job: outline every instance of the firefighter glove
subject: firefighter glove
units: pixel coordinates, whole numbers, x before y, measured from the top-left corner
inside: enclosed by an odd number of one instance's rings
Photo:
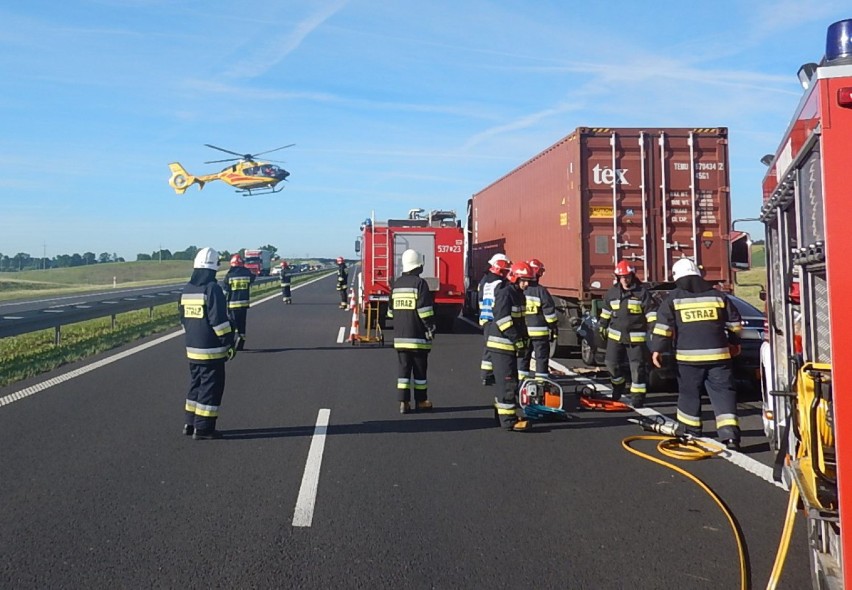
[[[427,341],[432,341],[434,338],[434,330],[430,328],[425,329],[425,337]]]
[[[552,342],[557,340],[559,331],[557,327],[553,327],[551,328],[550,329],[550,341]]]
[[[227,360],[231,360],[236,356],[237,350],[235,346],[230,346],[227,352]]]
[[[608,335],[608,328],[605,326],[598,326],[598,331],[602,339],[606,340]]]
[[[525,348],[525,343],[523,339],[519,339],[514,342],[514,346],[517,352],[518,351],[523,351]]]
[[[741,354],[741,346],[738,344],[730,344],[729,346],[729,350],[732,357],[735,357]]]

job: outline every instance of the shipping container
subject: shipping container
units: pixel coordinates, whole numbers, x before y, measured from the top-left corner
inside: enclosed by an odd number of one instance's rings
[[[468,251],[466,308],[471,312],[476,306],[476,288],[491,255],[501,251],[515,261],[537,258],[547,267],[542,283],[550,290],[560,309],[560,344],[576,344],[576,335],[569,328],[575,324],[584,310],[613,284],[613,267],[620,260],[630,261],[641,280],[653,283],[669,282],[672,263],[682,257],[694,258],[704,270],[705,278],[730,291],[732,277],[729,262],[730,201],[727,128],[589,128],[581,127],[471,197],[468,204]]]

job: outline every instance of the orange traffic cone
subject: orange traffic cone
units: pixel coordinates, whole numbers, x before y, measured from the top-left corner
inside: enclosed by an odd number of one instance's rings
[[[359,340],[360,331],[359,324],[358,311],[357,306],[353,305],[353,312],[351,325],[350,329],[349,340],[353,343]]]
[[[354,289],[350,289],[349,296],[349,306],[348,304],[349,309],[354,309],[355,306]]]

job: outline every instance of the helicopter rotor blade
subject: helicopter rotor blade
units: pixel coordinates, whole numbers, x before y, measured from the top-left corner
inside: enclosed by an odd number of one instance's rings
[[[206,164],[218,163],[227,162],[238,161],[242,159],[243,158],[231,158],[229,159],[217,160],[213,161],[209,161],[203,162]]]
[[[239,153],[235,152],[222,148],[209,144],[203,144],[207,147],[214,149],[240,157],[240,158],[244,158],[244,155]]]
[[[254,156],[259,156],[265,154],[270,153],[294,146],[295,144],[291,144],[283,146],[277,148],[254,154]]]

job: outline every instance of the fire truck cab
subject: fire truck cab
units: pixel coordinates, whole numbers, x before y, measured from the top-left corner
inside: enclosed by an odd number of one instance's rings
[[[799,491],[807,522],[813,588],[852,588],[852,427],[852,392],[852,275],[844,259],[852,250],[852,232],[849,227],[852,210],[852,19],[832,24],[828,30],[825,58],[820,63],[802,65],[798,74],[805,92],[777,150],[760,160],[769,167],[763,181],[763,204],[759,218],[764,224],[766,243],[766,265],[767,339],[762,351],[762,377],[765,431],[779,454],[778,466],[785,482]]]

